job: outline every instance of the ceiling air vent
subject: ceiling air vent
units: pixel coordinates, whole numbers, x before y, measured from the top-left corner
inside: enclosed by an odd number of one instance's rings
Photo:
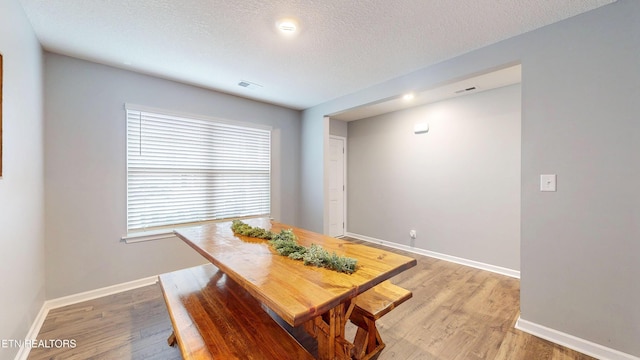
[[[476,89],[475,85],[474,87],[470,87],[468,88],[455,91],[456,94],[458,94],[474,90]]]
[[[263,86],[259,84],[248,81],[245,81],[243,80],[239,82],[238,85],[239,86],[250,89],[255,89],[262,88]]]

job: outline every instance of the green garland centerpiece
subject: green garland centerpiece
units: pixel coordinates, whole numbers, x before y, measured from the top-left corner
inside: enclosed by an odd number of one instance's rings
[[[305,265],[313,265],[319,267],[327,268],[336,271],[351,274],[356,270],[357,259],[340,256],[334,252],[330,253],[325,249],[320,246],[313,244],[309,247],[305,247],[297,243],[297,238],[292,229],[284,230],[277,234],[259,227],[253,227],[239,220],[233,220],[231,228],[234,234],[264,239],[269,241],[269,243],[280,255],[288,257],[295,260],[302,260]]]

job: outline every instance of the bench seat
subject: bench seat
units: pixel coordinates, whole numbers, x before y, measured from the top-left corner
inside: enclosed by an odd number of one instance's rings
[[[385,346],[377,329],[376,325],[376,321],[399,305],[412,297],[412,292],[393,284],[387,280],[364,292],[355,298],[355,307],[350,317],[350,321],[358,326],[354,342],[356,351],[355,358],[363,360],[371,359],[382,351]]]
[[[229,278],[212,264],[199,266],[161,275],[159,278],[174,331],[168,342],[177,342],[184,359],[305,359],[314,359],[297,341],[262,309],[261,304],[233,280]]]

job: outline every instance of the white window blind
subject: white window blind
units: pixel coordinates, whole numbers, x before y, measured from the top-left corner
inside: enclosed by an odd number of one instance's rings
[[[271,130],[238,125],[210,119],[185,117],[137,110],[127,106],[127,230],[139,230],[201,221],[258,215],[268,215],[270,211],[270,188]]]

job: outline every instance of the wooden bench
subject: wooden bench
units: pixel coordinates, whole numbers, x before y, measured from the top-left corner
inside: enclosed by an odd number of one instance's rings
[[[400,304],[411,298],[412,294],[410,291],[393,284],[387,280],[370,289],[356,297],[354,310],[351,314],[350,321],[358,326],[354,342],[356,351],[355,358],[362,360],[370,359],[381,352],[385,345],[381,338],[376,326],[376,321]]]
[[[209,264],[160,275],[159,278],[174,331],[168,340],[170,345],[177,343],[184,359],[314,359],[286,330],[281,327],[261,308],[261,304],[239,285],[228,277],[212,264]]]

